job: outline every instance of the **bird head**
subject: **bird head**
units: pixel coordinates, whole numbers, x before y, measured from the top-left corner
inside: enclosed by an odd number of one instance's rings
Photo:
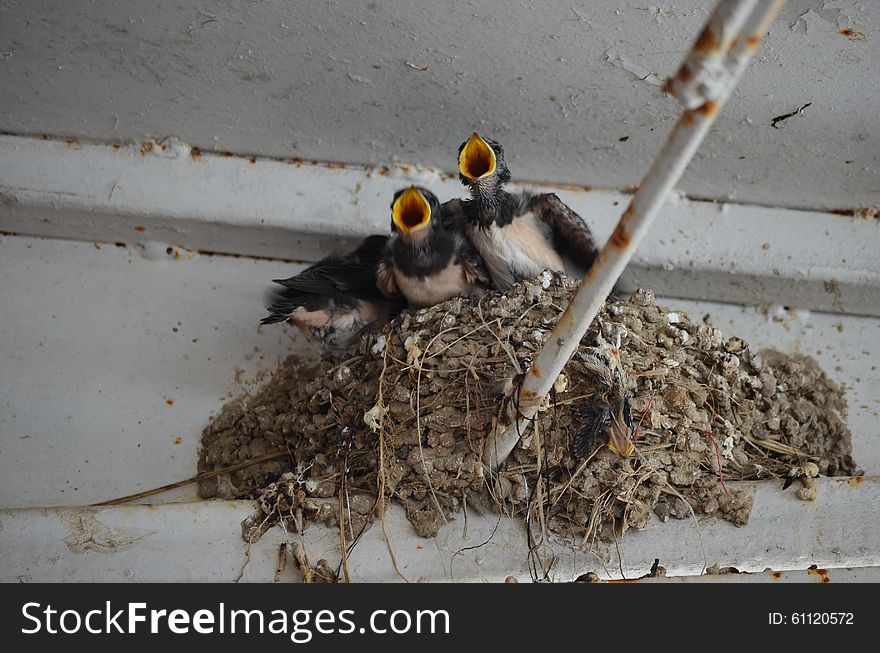
[[[506,163],[503,149],[501,145],[492,139],[480,137],[477,133],[473,133],[471,137],[459,147],[459,171],[460,181],[470,189],[472,196],[476,199],[491,199],[494,195],[510,178],[510,173]]]
[[[625,375],[621,367],[611,363],[616,359],[607,357],[600,346],[593,353],[580,355],[580,360],[585,370],[593,375],[598,383],[598,392],[592,406],[588,406],[585,415],[587,423],[579,434],[577,447],[581,453],[592,448],[601,435],[607,436],[609,449],[622,457],[629,457],[635,452],[635,446],[632,439],[633,419],[629,393],[626,389]]]
[[[391,207],[392,215],[392,229],[408,240],[421,240],[434,225],[432,219],[439,214],[440,204],[436,196],[426,189],[415,186],[396,191]]]

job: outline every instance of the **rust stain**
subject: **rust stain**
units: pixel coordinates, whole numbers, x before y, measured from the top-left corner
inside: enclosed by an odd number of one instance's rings
[[[140,148],[140,155],[144,156],[152,151],[154,146],[153,143],[148,141],[142,144]]]
[[[121,145],[114,143],[110,145],[114,151],[117,151],[121,149]]]
[[[807,570],[807,573],[811,575],[815,575],[820,578],[823,584],[830,583],[831,581],[828,571],[825,569],[814,569],[812,568]]]
[[[101,245],[99,243],[95,242],[94,245],[95,249],[99,250],[101,249]]]
[[[843,36],[852,41],[867,41],[867,37],[865,33],[855,30],[851,28],[845,28],[838,31],[839,34]]]
[[[863,476],[855,476],[846,480],[847,484],[851,487],[857,487],[860,485],[864,478]]]
[[[233,157],[234,155],[232,152],[228,151],[218,151],[214,153],[218,156],[229,158],[229,157]]]
[[[195,161],[197,161],[201,159],[202,153],[199,147],[192,147],[191,152],[191,158]]]
[[[146,227],[139,225],[133,227],[137,231],[142,233],[145,232],[146,228]]]
[[[683,64],[676,78],[685,84],[693,79],[693,74],[690,68],[687,64]]]
[[[168,406],[172,406],[174,404],[174,400],[170,398],[168,398],[167,400],[166,398],[166,403]]]
[[[182,442],[182,437],[180,436],[175,436],[173,443],[176,445],[181,444]]]
[[[303,159],[298,157],[294,157],[289,160],[289,163],[295,165],[299,168],[303,163]]]
[[[626,248],[631,243],[631,236],[624,223],[628,216],[632,207],[630,207],[624,215],[623,220],[619,224],[611,236],[610,241],[611,245],[616,249],[621,250]]]
[[[756,51],[763,39],[763,36],[760,34],[753,34],[747,38],[746,45],[748,50],[752,53]]]
[[[686,110],[682,115],[681,122],[683,126],[689,126],[694,123],[694,119],[693,114],[695,113],[691,110]]]
[[[537,378],[541,378],[542,374],[540,368],[536,365],[533,364],[531,371],[532,375],[536,377]]]
[[[248,159],[249,163],[251,164],[255,164],[256,162],[256,157],[254,156],[250,156]]]
[[[693,51],[699,53],[706,53],[716,50],[721,46],[711,26],[707,26],[699,36],[693,48]]]
[[[772,575],[773,578],[777,580],[781,579],[783,575],[782,572],[774,572]]]
[[[73,138],[65,138],[63,142],[64,142],[65,146],[66,146],[72,149],[77,149],[77,148],[79,144],[77,140]]]
[[[708,119],[712,118],[717,114],[719,110],[719,106],[717,102],[711,100],[707,100],[703,105],[696,109],[696,112]]]

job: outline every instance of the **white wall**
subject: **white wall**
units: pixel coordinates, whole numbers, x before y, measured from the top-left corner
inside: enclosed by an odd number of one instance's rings
[[[454,169],[457,145],[475,128],[504,142],[516,178],[623,189],[639,181],[680,111],[673,100],[662,96],[658,84],[674,71],[715,2],[688,0],[658,6],[635,0],[598,2],[469,0],[343,2],[131,0],[0,0],[0,131],[122,141],[172,135],[206,149],[357,163],[409,162]],[[681,185],[691,195],[793,207],[836,208],[880,205],[880,3],[873,0],[791,0]],[[771,119],[809,103],[803,114],[771,128]]]

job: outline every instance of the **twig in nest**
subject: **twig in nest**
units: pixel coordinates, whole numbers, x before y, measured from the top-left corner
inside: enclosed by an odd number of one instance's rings
[[[536,471],[535,490],[533,498],[541,530],[541,541],[530,548],[530,553],[537,555],[536,549],[540,549],[539,559],[541,563],[542,572],[542,579],[547,580],[552,565],[552,561],[548,564],[546,552],[548,533],[544,508],[545,498],[545,488],[548,482],[546,478],[547,460],[547,454],[543,439],[543,433],[539,427],[539,421],[536,417],[532,422],[534,438],[536,449],[536,459],[537,467]],[[530,502],[526,505],[530,513],[533,509]]]
[[[377,471],[378,477],[378,495],[377,504],[379,508],[380,521],[391,560],[396,573],[404,582],[410,582],[402,573],[397,564],[396,558],[387,529],[385,517],[386,480],[385,473],[385,452],[384,405],[383,401],[385,374],[387,370],[387,361],[391,338],[390,327],[387,335],[383,359],[383,366],[378,380],[377,403],[380,407],[379,414],[379,467]]]
[[[627,580],[623,567],[622,554],[620,548],[618,538],[616,532],[616,519],[612,518],[611,530],[614,540],[616,550],[618,557],[618,566],[622,579]]]
[[[771,440],[755,439],[745,436],[745,440],[750,443],[778,453],[794,456],[800,459],[815,460],[820,460],[820,457],[811,455],[801,450],[782,443]]]
[[[250,539],[247,543],[245,554],[245,560],[244,560],[237,576],[232,582],[237,583],[242,579],[244,572],[250,561],[250,551],[251,543]]]
[[[236,471],[289,454],[289,451],[275,451],[247,461],[209,472],[202,473],[188,479],[165,485],[150,490],[90,505],[94,506],[107,506],[116,505],[158,494],[211,478]]]
[[[336,574],[324,559],[319,560],[314,567],[309,562],[304,548],[301,542],[295,542],[291,544],[293,552],[293,563],[297,570],[299,570],[303,577],[303,583],[309,584],[314,583],[336,583],[338,580]]]
[[[351,526],[350,507],[350,502],[348,498],[348,489],[347,485],[348,471],[348,456],[354,435],[352,432],[347,440],[347,444],[343,458],[343,464],[341,476],[341,490],[339,494],[339,530],[341,559],[340,563],[347,584],[351,581],[348,566],[348,549],[345,534],[346,513],[348,513],[348,521],[349,527]],[[380,448],[381,446],[381,436],[380,438]]]
[[[725,487],[721,458],[717,443],[712,435],[710,431],[706,431],[706,434],[712,443],[716,454],[720,483],[726,495],[731,499],[735,499],[735,496]]]
[[[489,328],[490,324],[498,323],[501,327],[501,319],[498,318],[490,323],[487,323],[483,315],[482,308],[482,303],[477,303],[477,312],[480,319],[483,324],[495,338],[499,344],[500,349],[506,353],[511,362],[511,363],[517,374],[522,374],[522,369],[516,357],[509,344],[501,339],[498,333]]]
[[[429,488],[436,508],[444,523],[448,524],[445,514],[441,507],[430,477],[424,455],[424,450],[422,442],[422,433],[420,417],[421,415],[421,380],[423,365],[427,353],[440,334],[439,332],[428,344],[426,348],[418,362],[415,404],[416,424],[416,431],[420,458],[424,475]]]
[[[655,390],[646,407],[633,433],[632,440],[634,442],[636,442],[641,425],[644,419],[647,415],[650,409],[657,394],[658,390]]]
[[[287,551],[288,545],[286,542],[282,542],[279,546],[278,556],[276,564],[276,568],[273,581],[277,583],[281,577],[287,564]]]
[[[502,519],[500,516],[492,532],[486,540],[480,544],[461,548],[455,552],[450,560],[450,580],[454,580],[453,571],[453,566],[456,556],[463,555],[467,551],[478,549],[487,545],[492,540],[496,533]]]

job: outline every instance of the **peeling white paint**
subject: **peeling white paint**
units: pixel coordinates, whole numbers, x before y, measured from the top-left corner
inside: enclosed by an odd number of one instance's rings
[[[657,557],[671,576],[700,574],[705,566],[734,567],[742,572],[802,570],[813,564],[831,571],[816,576],[819,583],[826,575],[832,583],[849,577],[843,568],[879,566],[877,514],[873,507],[880,500],[876,476],[856,479],[817,479],[818,499],[815,504],[798,500],[792,492],[781,492],[779,481],[740,484],[754,487],[755,502],[749,525],[741,529],[716,518],[701,519],[698,528],[690,518],[661,523],[655,518],[646,531],[630,532],[616,545],[599,543],[590,548],[566,545],[555,538],[535,551],[538,560],[553,561],[548,577],[554,581],[570,581],[591,570],[603,579],[638,578],[646,574]],[[250,548],[241,540],[240,522],[253,513],[254,503],[214,501],[191,504],[107,507],[94,513],[110,529],[148,530],[155,534],[113,551],[72,553],[63,542],[65,532],[56,516],[60,509],[0,510],[0,580],[24,582],[90,580],[138,582],[246,581],[271,582],[275,576],[279,544],[297,537],[275,527]],[[500,582],[510,575],[522,581],[530,581],[528,540],[522,520],[470,512],[466,529],[461,514],[442,527],[435,539],[418,538],[400,506],[393,504],[387,510],[384,529],[377,524],[365,532],[347,558],[352,581],[400,581],[389,556],[389,543],[394,549],[397,566],[407,580]],[[315,523],[304,530],[303,545],[310,560],[326,559],[335,568],[339,559],[339,530]],[[281,581],[298,580],[288,564]],[[206,543],[210,543],[210,555],[204,555]]]

